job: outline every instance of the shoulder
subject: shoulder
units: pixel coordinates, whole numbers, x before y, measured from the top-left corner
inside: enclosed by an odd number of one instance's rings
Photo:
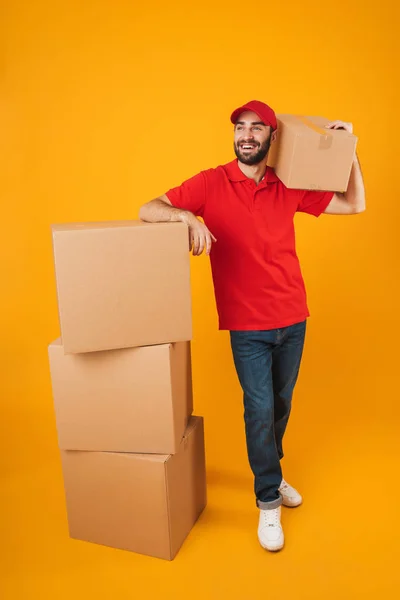
[[[226,164],[228,165],[219,165],[215,167],[203,170],[200,171],[196,177],[200,178],[208,185],[213,185],[224,180],[230,179],[230,172],[229,168],[231,163]]]
[[[268,181],[274,183],[279,191],[280,194],[287,198],[294,199],[298,200],[304,192],[298,189],[292,188],[288,188],[279,178],[275,172],[274,169],[268,166],[267,169],[267,175]]]
[[[216,178],[226,176],[229,172],[232,163],[226,163],[228,164],[221,165],[201,171],[201,173],[204,177],[209,178]]]

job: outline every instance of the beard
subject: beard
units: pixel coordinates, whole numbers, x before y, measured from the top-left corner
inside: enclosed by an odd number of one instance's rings
[[[271,136],[261,145],[256,142],[251,142],[259,147],[252,152],[248,154],[243,154],[238,144],[234,142],[234,149],[236,156],[240,162],[249,166],[255,165],[259,163],[267,156],[271,143]]]

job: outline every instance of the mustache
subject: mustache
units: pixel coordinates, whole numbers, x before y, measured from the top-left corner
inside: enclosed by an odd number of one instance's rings
[[[254,140],[238,140],[236,143],[237,146],[239,146],[243,144],[251,144],[260,147],[261,144],[258,142]]]

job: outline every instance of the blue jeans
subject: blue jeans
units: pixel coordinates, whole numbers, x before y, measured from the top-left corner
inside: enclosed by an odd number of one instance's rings
[[[306,321],[303,322],[279,329],[254,331],[230,331],[231,344],[235,366],[244,395],[244,414],[248,459],[255,478],[254,486],[257,506],[264,509],[272,509],[277,507],[283,502],[278,489],[282,480],[282,473],[280,461],[283,457],[283,449],[282,442],[290,413],[293,392],[298,376],[305,338]]]

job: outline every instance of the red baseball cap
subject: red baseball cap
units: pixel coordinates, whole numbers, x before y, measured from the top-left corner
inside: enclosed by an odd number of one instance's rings
[[[275,113],[271,107],[264,103],[257,100],[253,100],[234,110],[230,118],[231,122],[235,124],[240,114],[246,111],[251,111],[256,113],[260,118],[265,125],[269,125],[275,130],[277,127],[277,122]]]

